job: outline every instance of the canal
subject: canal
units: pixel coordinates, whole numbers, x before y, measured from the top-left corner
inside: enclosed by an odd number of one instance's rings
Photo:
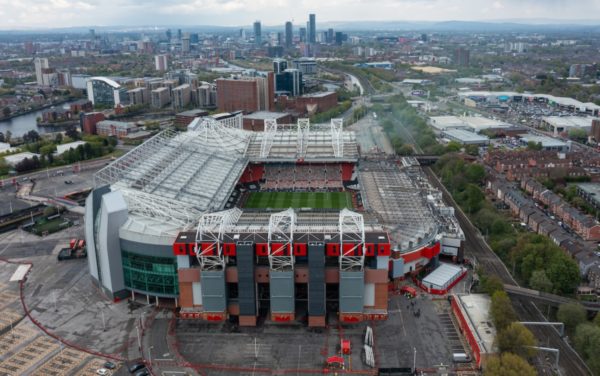
[[[62,127],[38,127],[36,119],[39,117],[41,118],[43,112],[51,108],[47,108],[17,116],[10,119],[0,121],[0,132],[5,133],[10,130],[12,137],[19,137],[32,130],[36,130],[40,134],[60,131]],[[69,102],[55,106],[56,107],[64,107],[68,108],[71,102]]]

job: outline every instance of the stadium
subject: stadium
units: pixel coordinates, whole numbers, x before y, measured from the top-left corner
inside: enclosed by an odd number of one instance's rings
[[[355,133],[344,130],[342,119],[334,119],[328,124],[311,124],[306,118],[287,126],[268,119],[262,132],[243,130],[241,114],[218,120],[210,117],[194,119],[185,132],[164,130],[94,174],[94,188],[86,202],[85,226],[90,273],[94,282],[113,300],[144,297],[149,304],[177,306],[181,318],[212,321],[235,320],[242,326],[254,326],[265,321],[305,323],[315,327],[324,326],[331,320],[348,323],[387,318],[388,289],[396,281],[437,267],[440,255],[459,257],[464,236],[454,217],[453,209],[442,204],[441,194],[429,184],[416,159],[362,158]]]

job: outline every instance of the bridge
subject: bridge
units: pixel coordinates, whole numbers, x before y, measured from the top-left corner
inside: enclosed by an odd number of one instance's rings
[[[542,292],[535,290],[521,287],[509,284],[505,284],[504,287],[505,291],[509,294],[522,296],[531,298],[549,303],[553,305],[558,305],[568,303],[576,303],[581,304],[587,311],[600,312],[600,303],[594,302],[586,302],[553,294]]]

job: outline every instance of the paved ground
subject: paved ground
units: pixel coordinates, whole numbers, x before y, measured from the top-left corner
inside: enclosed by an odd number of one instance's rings
[[[367,115],[355,123],[348,127],[348,129],[354,131],[362,154],[377,153],[393,154],[394,152],[393,148],[383,129],[379,124],[377,119],[374,118],[371,111]]]

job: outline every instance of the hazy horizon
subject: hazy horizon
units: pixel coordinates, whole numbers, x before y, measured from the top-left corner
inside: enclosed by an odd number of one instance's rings
[[[162,0],[150,0],[142,4],[132,0],[49,0],[43,3],[33,0],[0,0],[0,16],[3,20],[0,30],[22,30],[79,27],[132,26],[203,25],[231,27],[251,25],[257,19],[267,26],[281,25],[290,20],[296,25],[304,25],[310,13],[316,13],[318,23],[363,22],[428,22],[455,21],[557,23],[578,23],[587,24],[597,22],[589,15],[600,14],[600,0],[580,0],[576,2],[565,0],[501,0],[493,1],[461,0],[346,0],[332,0],[326,3],[313,0],[302,0],[295,2],[291,0]]]

